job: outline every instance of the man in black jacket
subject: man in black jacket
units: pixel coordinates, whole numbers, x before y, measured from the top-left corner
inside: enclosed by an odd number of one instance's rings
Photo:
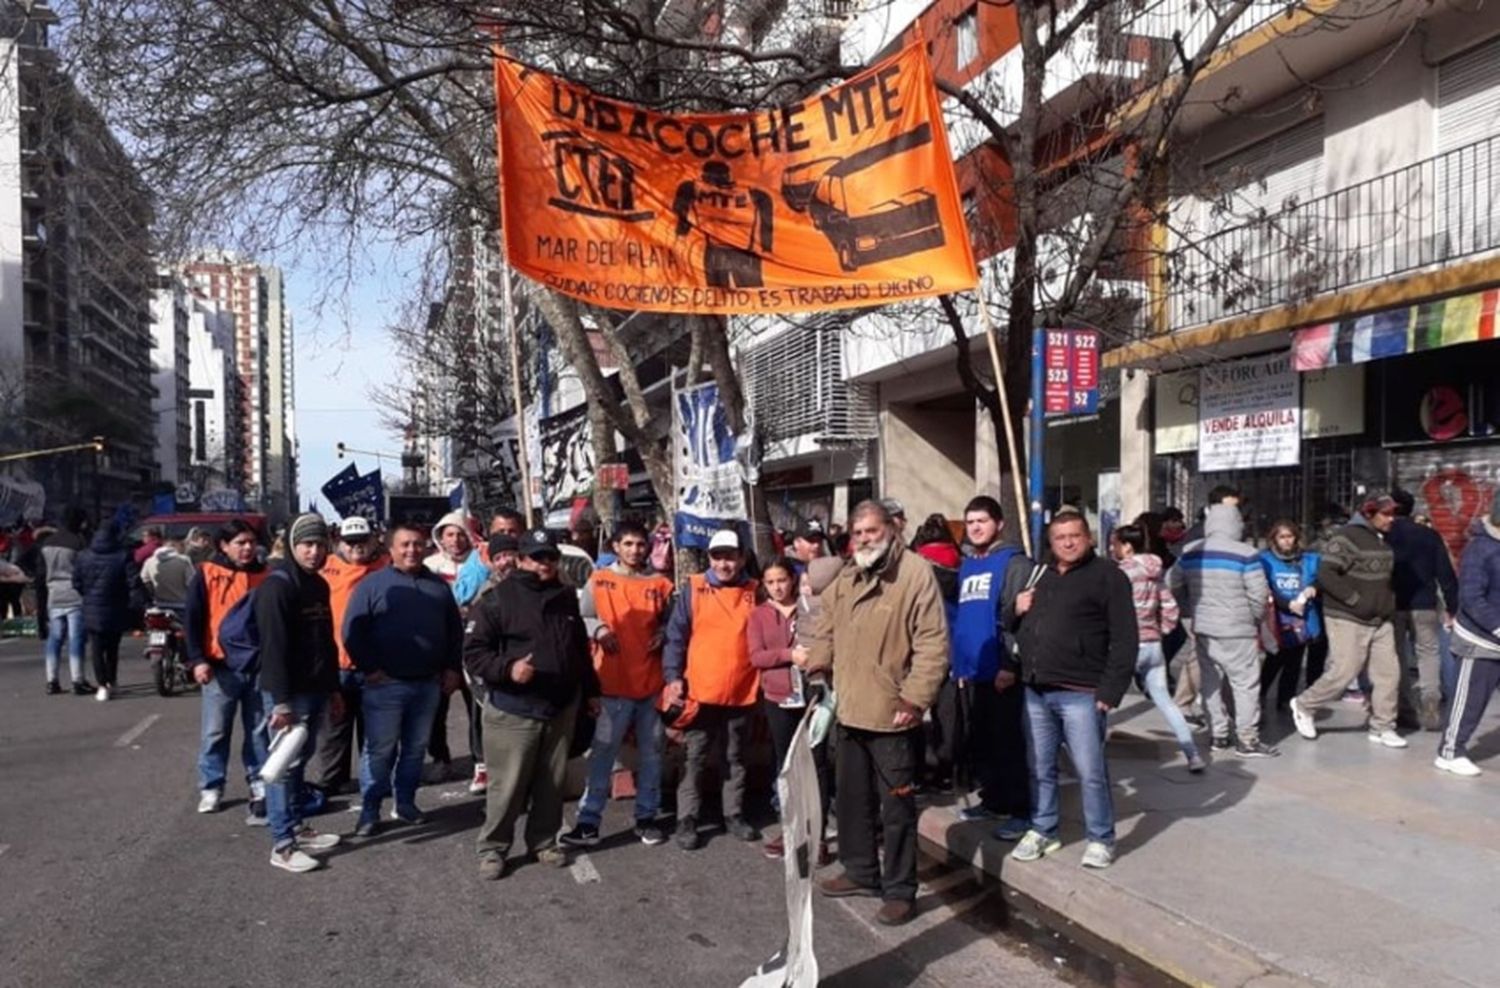
[[[1087,520],[1080,514],[1064,514],[1054,519],[1047,532],[1054,562],[1036,574],[1032,587],[1017,595],[1014,607],[1026,708],[1027,756],[1031,779],[1033,813],[1030,828],[1010,856],[1017,861],[1035,861],[1060,849],[1057,752],[1065,740],[1080,781],[1087,839],[1082,865],[1102,869],[1113,863],[1115,828],[1104,742],[1107,713],[1117,707],[1128,688],[1135,666],[1139,635],[1129,579],[1116,565],[1095,555]]]
[[[1385,538],[1394,555],[1393,587],[1397,606],[1394,623],[1396,644],[1401,661],[1400,719],[1430,731],[1439,730],[1442,720],[1442,697],[1440,669],[1441,625],[1451,629],[1458,607],[1459,589],[1453,565],[1443,538],[1433,529],[1412,520],[1415,500],[1411,493],[1399,489],[1391,492],[1397,515]]]
[[[308,733],[294,762],[266,789],[267,813],[273,844],[271,865],[295,873],[316,870],[322,863],[307,852],[327,851],[339,842],[337,835],[321,834],[302,823],[300,797],[305,759],[315,748],[315,734],[324,702],[334,704],[334,719],[340,719],[342,699],[338,692],[338,653],[334,642],[328,584],[318,573],[328,554],[328,529],[319,514],[299,515],[287,530],[291,556],[277,564],[263,584],[254,591],[254,614],[260,642],[261,687],[271,736],[302,723]]]
[[[582,705],[597,717],[599,689],[576,592],[558,580],[560,551],[546,530],[533,530],[522,538],[518,572],[482,596],[470,611],[464,648],[464,666],[486,693],[483,714],[485,760],[489,773],[485,821],[477,840],[480,877],[491,880],[502,878],[517,818],[526,814],[526,845],[540,862],[559,867],[566,864],[566,854],[556,841],[562,822],[564,776],[576,718]]]

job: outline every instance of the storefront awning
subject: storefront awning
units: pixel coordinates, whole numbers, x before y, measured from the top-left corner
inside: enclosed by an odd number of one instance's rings
[[[1411,353],[1496,338],[1496,311],[1500,304],[1500,288],[1376,312],[1299,329],[1293,333],[1293,365],[1299,371],[1320,370],[1328,367],[1355,364]]]

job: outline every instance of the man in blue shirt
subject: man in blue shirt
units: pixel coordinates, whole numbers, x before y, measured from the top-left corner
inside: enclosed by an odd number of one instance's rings
[[[990,496],[977,496],[967,504],[964,516],[966,534],[973,551],[960,564],[958,600],[951,630],[952,654],[949,675],[934,709],[940,759],[953,765],[953,784],[961,790],[978,787],[979,802],[961,812],[965,819],[1005,817],[995,834],[1002,839],[1018,840],[1028,828],[1030,806],[1022,717],[1022,691],[1013,688],[1017,666],[1001,628],[1034,565],[1014,544],[1000,545],[1005,520],[1000,504]]]
[[[354,835],[364,837],[376,833],[382,801],[395,790],[392,820],[416,824],[426,822],[415,801],[424,755],[440,697],[461,687],[462,620],[447,582],[423,565],[427,533],[412,523],[394,524],[389,536],[391,565],[366,577],[355,589],[345,617],[343,642],[363,682],[364,744],[361,762],[362,809]]]

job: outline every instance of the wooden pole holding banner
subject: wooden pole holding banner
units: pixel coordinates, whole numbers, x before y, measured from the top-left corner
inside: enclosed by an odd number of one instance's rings
[[[979,309],[990,356],[1001,408],[1007,449],[1015,491],[1017,511],[1022,517],[1019,521],[1024,551],[1034,558],[1030,526],[1025,521],[1029,516],[1020,462],[1018,458],[1014,429],[1005,378],[996,335],[983,290],[982,278],[980,288],[976,293]]]
[[[495,87],[496,105],[497,198],[500,222],[497,239],[501,259],[503,320],[508,341],[513,400],[518,448],[518,460],[522,475],[522,503],[528,529],[537,524],[534,515],[531,466],[529,456],[523,384],[521,375],[520,342],[514,315],[508,246],[506,240],[507,223],[505,214],[503,137],[500,124],[500,87],[497,83]],[[492,52],[498,80],[500,52],[498,34]]]

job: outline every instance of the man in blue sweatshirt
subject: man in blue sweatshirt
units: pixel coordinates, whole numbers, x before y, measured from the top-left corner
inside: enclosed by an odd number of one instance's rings
[[[952,762],[957,786],[978,785],[979,803],[962,812],[963,818],[1009,817],[995,833],[1000,839],[1019,840],[1030,824],[1030,798],[1026,762],[1022,690],[1012,688],[1019,667],[1001,630],[1018,593],[1022,591],[1034,565],[1016,545],[999,543],[1004,526],[1003,509],[994,498],[982,495],[971,499],[964,513],[965,531],[973,552],[962,560],[958,575],[958,601],[952,625],[950,670],[933,711],[938,728],[941,755]]]
[[[365,727],[361,765],[362,811],[354,834],[363,837],[375,834],[383,801],[395,789],[393,820],[416,824],[426,822],[415,801],[425,749],[440,697],[459,689],[463,635],[462,619],[447,582],[423,566],[427,532],[413,524],[397,523],[388,534],[392,565],[369,575],[356,587],[345,616],[344,644],[362,680]]]

